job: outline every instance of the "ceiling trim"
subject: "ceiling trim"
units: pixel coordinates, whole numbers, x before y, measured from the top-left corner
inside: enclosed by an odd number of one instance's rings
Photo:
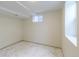
[[[1,7],[0,5],[0,9],[13,14],[16,15],[14,16],[18,15],[26,17],[26,16],[19,13],[13,11],[4,7]]]
[[[29,11],[30,14],[34,13],[32,12],[34,11],[30,11],[32,10],[28,7],[24,5],[20,2],[18,1],[15,2],[25,9]]]
[[[17,13],[13,11],[6,8],[0,6],[0,10],[1,9],[8,12],[15,14]]]

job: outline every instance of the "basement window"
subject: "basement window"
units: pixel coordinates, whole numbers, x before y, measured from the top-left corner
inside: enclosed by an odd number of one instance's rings
[[[77,46],[77,27],[76,14],[76,10],[77,12],[76,7],[76,2],[74,1],[69,1],[65,3],[65,35],[69,40],[71,42],[76,46]]]
[[[32,19],[32,22],[38,23],[39,22],[43,22],[43,16],[38,15],[34,15]]]

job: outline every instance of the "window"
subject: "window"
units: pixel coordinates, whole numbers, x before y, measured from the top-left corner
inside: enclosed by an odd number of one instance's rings
[[[34,15],[32,21],[33,22],[43,22],[43,16],[38,15]]]
[[[76,38],[77,34],[77,28],[76,15],[76,2],[74,1],[69,1],[65,3],[65,34],[68,39],[76,46],[77,46],[77,36]]]

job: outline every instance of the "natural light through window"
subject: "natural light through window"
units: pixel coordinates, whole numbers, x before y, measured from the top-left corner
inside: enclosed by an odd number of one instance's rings
[[[36,15],[34,16],[33,17],[32,22],[37,22],[35,23],[42,22],[43,22],[43,16],[37,15],[39,16]]]
[[[65,3],[65,35],[76,47],[77,45],[77,28],[76,15],[76,2],[74,1],[69,1]]]

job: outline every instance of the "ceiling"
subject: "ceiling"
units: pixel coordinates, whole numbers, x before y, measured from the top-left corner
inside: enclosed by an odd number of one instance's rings
[[[8,15],[12,15],[20,17],[28,17],[36,13],[40,13],[52,10],[56,10],[62,8],[62,7],[64,4],[64,2],[62,1],[33,1],[35,2],[31,1],[0,1],[0,13],[3,14]]]

